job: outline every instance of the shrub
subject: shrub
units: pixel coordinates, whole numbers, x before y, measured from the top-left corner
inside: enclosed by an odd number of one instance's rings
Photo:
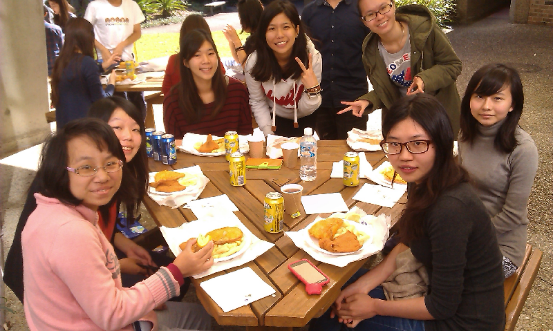
[[[447,23],[451,22],[454,16],[455,12],[455,2],[452,0],[396,0],[396,6],[398,7],[409,4],[418,4],[422,5],[426,7],[433,13],[436,18],[438,24],[442,27],[447,27]]]
[[[145,16],[148,15],[152,14],[157,10],[157,6],[154,4],[152,0],[135,0],[135,1],[138,5]]]
[[[162,12],[161,13],[162,17],[166,18],[171,16],[172,12],[177,11],[181,11],[186,9],[186,7],[181,0],[156,0],[152,3],[157,7],[157,10]]]

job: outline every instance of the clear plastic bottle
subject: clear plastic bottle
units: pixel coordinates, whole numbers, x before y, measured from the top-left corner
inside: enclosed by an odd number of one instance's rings
[[[300,141],[300,158],[301,162],[300,171],[300,176],[301,180],[306,181],[311,181],[315,180],[317,173],[317,142],[313,136],[313,132],[312,128],[304,128],[304,135]]]

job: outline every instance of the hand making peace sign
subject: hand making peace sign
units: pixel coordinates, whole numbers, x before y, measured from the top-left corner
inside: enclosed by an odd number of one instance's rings
[[[310,53],[308,54],[309,64],[309,68],[307,69],[304,65],[302,61],[297,57],[295,59],[296,61],[299,65],[303,72],[301,75],[301,80],[305,88],[310,88],[314,87],[319,84],[318,80],[313,70],[312,61],[312,54]]]

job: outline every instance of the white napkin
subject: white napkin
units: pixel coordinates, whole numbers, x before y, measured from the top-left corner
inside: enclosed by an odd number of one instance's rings
[[[371,230],[369,234],[371,237],[371,241],[367,243],[357,252],[347,255],[338,255],[330,253],[327,254],[313,248],[307,241],[311,241],[308,231],[309,226],[299,231],[295,231],[285,232],[291,239],[297,247],[302,249],[312,257],[318,261],[339,267],[343,267],[352,262],[364,259],[378,252],[382,249],[387,238],[391,221],[390,217],[382,214],[377,217],[370,215],[361,218],[359,223],[368,226]],[[321,218],[317,217],[314,222],[318,222]]]
[[[251,268],[246,267],[227,274],[216,277],[201,283],[200,285],[225,313],[240,307],[244,306],[275,293],[275,290],[261,279]]]
[[[363,138],[369,138],[378,140],[379,142],[383,139],[382,134],[380,129],[376,130],[365,131],[354,128],[348,132],[348,137],[346,141],[351,148],[356,151],[380,151],[381,149],[380,144],[371,144],[367,142],[358,141]]]
[[[158,72],[163,71],[166,69],[168,62],[170,56],[165,56],[163,57],[162,57],[151,59],[147,61],[141,62],[139,64],[140,69],[144,72]]]
[[[306,214],[328,213],[339,212],[345,212],[349,210],[343,198],[340,193],[330,193],[328,194],[321,194],[304,196],[300,197]]]
[[[360,152],[359,155],[359,167],[360,165],[359,173],[359,177],[362,178],[368,178],[369,173],[373,170],[371,165],[370,164],[367,160],[364,152]],[[333,178],[343,178],[343,160],[342,160],[338,162],[334,162],[333,165],[332,171],[330,177]]]
[[[226,151],[222,151],[213,153],[203,153],[196,150],[195,145],[198,142],[204,143],[207,139],[207,135],[203,135],[191,133],[186,133],[183,138],[181,145],[176,147],[181,151],[195,155],[202,156],[217,156],[224,155]],[[244,154],[249,152],[249,147],[247,137],[243,135],[239,135],[239,144],[240,152]],[[214,135],[212,135],[212,139],[215,140],[222,138]]]
[[[201,278],[212,274],[221,271],[242,265],[253,260],[274,246],[274,244],[261,240],[250,232],[231,211],[222,218],[206,218],[183,224],[177,228],[159,227],[169,247],[175,256],[181,253],[181,249],[178,246],[189,239],[197,237],[199,234],[203,234],[214,229],[229,226],[236,226],[240,228],[244,234],[245,240],[249,237],[250,246],[244,250],[242,254],[237,254],[236,257],[223,261],[219,261],[213,264],[211,268],[200,274],[193,275],[194,278]]]
[[[203,191],[209,181],[209,180],[202,172],[200,166],[193,166],[193,167],[178,169],[174,171],[195,175],[197,179],[197,183],[193,187],[180,192],[175,192],[171,194],[157,194],[148,190],[148,194],[152,200],[163,206],[167,206],[173,208],[177,208],[182,205],[198,198]],[[157,172],[150,172],[150,181],[153,182],[153,178]]]
[[[353,198],[355,200],[391,208],[396,204],[398,200],[402,197],[406,190],[406,185],[401,185],[397,188],[394,184],[394,188],[382,187],[384,186],[369,184],[365,183],[362,187],[356,194]]]
[[[274,135],[269,134],[267,137],[267,142],[266,146],[267,146],[266,154],[269,158],[273,159],[282,158],[283,156],[282,149],[272,146],[276,143],[281,142],[288,142],[288,141],[297,143],[299,145],[301,137],[290,137],[290,138]],[[315,131],[312,136],[318,141],[320,139]],[[298,156],[300,156],[300,151],[298,148]]]
[[[232,213],[234,211],[239,211],[232,201],[231,201],[226,194],[217,196],[191,201],[186,204],[183,208],[190,208],[197,218],[201,219],[209,217],[222,217]]]

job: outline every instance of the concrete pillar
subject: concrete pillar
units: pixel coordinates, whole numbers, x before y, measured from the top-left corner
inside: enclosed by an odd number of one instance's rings
[[[47,67],[45,33],[43,21],[43,13],[42,2],[38,0],[1,0],[0,5],[0,156],[5,156],[43,141],[49,130],[44,113],[49,110],[47,90]]]
[[[530,0],[511,0],[510,10],[509,15],[509,19],[510,23],[525,24],[529,23],[528,22],[529,11],[530,5]]]

